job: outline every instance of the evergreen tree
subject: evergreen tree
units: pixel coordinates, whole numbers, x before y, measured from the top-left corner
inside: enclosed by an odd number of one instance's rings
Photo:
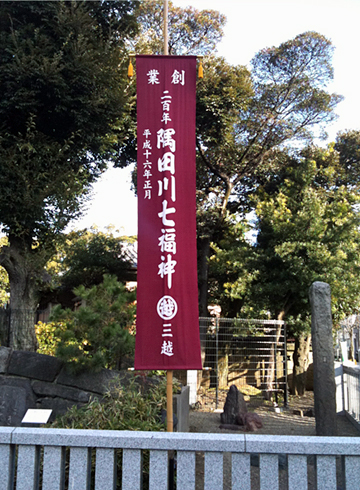
[[[223,295],[234,301],[241,302],[241,315],[250,317],[268,315],[275,319],[286,319],[290,332],[296,339],[294,362],[295,376],[294,392],[302,394],[305,388],[304,374],[307,368],[308,358],[310,322],[309,288],[314,281],[323,281],[329,283],[332,293],[332,307],[335,327],[344,318],[360,306],[360,289],[357,279],[360,272],[360,246],[359,183],[349,176],[348,168],[343,164],[344,155],[334,150],[334,144],[325,149],[314,147],[308,148],[299,156],[288,156],[288,165],[281,170],[268,176],[267,180],[257,191],[255,198],[258,234],[254,245],[245,247],[243,235],[233,238],[226,247],[219,248],[212,261],[225,276],[217,276],[223,281],[218,286]]]
[[[88,369],[95,370],[103,368],[121,369],[124,356],[133,354],[135,343],[134,329],[135,309],[135,293],[126,291],[125,286],[117,281],[115,276],[105,275],[101,284],[88,288],[80,286],[73,291],[81,304],[79,308],[74,311],[70,309],[64,309],[59,305],[55,307],[52,313],[50,324],[40,324],[37,329],[40,346],[40,352],[49,353],[49,343],[52,350],[52,354],[64,360],[68,365],[69,369],[75,372],[83,371]]]
[[[37,292],[44,279],[43,269],[48,259],[53,255],[58,237],[71,219],[77,217],[92,185],[104,169],[110,159],[120,162],[122,156],[119,150],[122,140],[123,119],[129,110],[126,97],[126,60],[125,39],[135,34],[136,26],[133,14],[134,2],[110,1],[75,2],[65,1],[54,2],[40,1],[17,2],[11,1],[0,3],[0,175],[0,226],[8,237],[8,245],[1,248],[0,263],[8,273],[10,285],[10,305],[13,310],[11,328],[10,347],[29,351],[37,348],[33,322],[21,322],[15,313],[21,310],[34,311],[38,302]]]
[[[118,237],[113,234],[111,227],[105,232],[101,232],[94,228],[71,232],[62,236],[57,245],[57,252],[51,260],[47,263],[46,270],[51,280],[40,289],[40,309],[45,309],[49,303],[60,304],[64,307],[72,307],[74,303],[74,289],[80,286],[88,288],[101,283],[105,274],[116,276],[119,282],[136,281],[136,258],[135,238],[127,237]]]
[[[199,255],[203,258],[199,265],[200,289],[200,315],[206,315],[208,282],[207,259],[209,255],[211,241],[216,241],[221,234],[228,212],[249,211],[249,194],[258,184],[260,178],[270,172],[275,164],[279,167],[283,161],[277,155],[282,148],[309,140],[335,117],[333,110],[342,97],[327,92],[327,86],[333,75],[331,64],[332,48],[330,41],[323,36],[314,32],[307,32],[276,47],[261,50],[253,59],[251,65],[251,86],[235,99],[234,110],[226,105],[234,99],[234,90],[227,77],[229,69],[220,70],[215,77],[210,79],[204,91],[199,87],[198,119],[197,132],[198,167],[201,178],[201,226],[204,231],[199,237]],[[218,99],[210,96],[217,93],[221,88],[222,100],[217,104]],[[219,117],[224,127],[218,127],[217,121]]]

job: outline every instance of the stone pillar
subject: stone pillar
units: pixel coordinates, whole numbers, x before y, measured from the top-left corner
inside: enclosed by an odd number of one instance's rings
[[[330,287],[327,283],[319,282],[314,282],[309,291],[311,307],[311,326],[313,353],[314,373],[314,403],[316,423],[316,436],[337,436],[336,417],[336,394],[334,364],[334,353],[332,331],[331,298]]]
[[[196,404],[197,400],[197,378],[198,374],[197,370],[187,370],[187,386],[189,386],[189,402],[190,406]]]

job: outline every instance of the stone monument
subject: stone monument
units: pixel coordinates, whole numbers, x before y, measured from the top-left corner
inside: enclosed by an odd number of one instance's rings
[[[24,388],[4,385],[5,386],[0,386],[0,426],[20,426],[22,418],[25,414],[26,410],[26,391]]]
[[[247,412],[247,407],[243,395],[237,388],[235,385],[231,385],[225,401],[224,410],[220,417],[222,424],[229,425],[238,424],[237,419],[239,415]]]
[[[336,417],[336,393],[334,363],[334,354],[332,330],[331,300],[330,287],[327,283],[321,282],[314,282],[311,287],[309,292],[311,307],[311,328],[313,355],[314,377],[314,403],[316,423],[316,435],[321,436],[337,436]]]

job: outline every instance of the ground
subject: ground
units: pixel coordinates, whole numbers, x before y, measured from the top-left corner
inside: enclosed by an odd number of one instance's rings
[[[264,427],[256,432],[262,434],[285,435],[315,435],[314,400],[313,392],[306,392],[304,396],[300,397],[299,396],[289,397],[288,408],[284,408],[282,400],[278,399],[278,407],[273,403],[263,399],[261,393],[249,387],[243,390],[249,411],[255,412],[261,417]],[[198,399],[199,400],[195,407],[190,411],[190,432],[221,433],[233,433],[233,431],[225,430],[219,428],[220,423],[220,414],[223,410],[224,403],[226,398],[227,390],[219,391],[218,398],[218,403],[216,408],[216,397],[214,391],[208,390],[200,393]],[[359,436],[360,432],[348,419],[343,416],[338,416],[338,436]]]

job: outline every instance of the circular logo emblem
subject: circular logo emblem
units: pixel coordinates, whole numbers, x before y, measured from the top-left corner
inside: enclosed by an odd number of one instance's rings
[[[167,296],[164,296],[158,301],[157,306],[157,312],[160,317],[164,320],[170,320],[174,318],[177,313],[178,309],[178,307],[176,301],[170,296],[165,295]]]

